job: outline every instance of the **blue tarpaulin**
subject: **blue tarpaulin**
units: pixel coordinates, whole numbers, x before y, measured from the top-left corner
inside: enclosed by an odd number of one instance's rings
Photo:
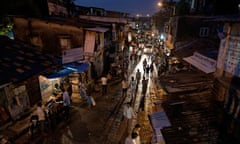
[[[155,112],[149,115],[150,120],[153,128],[158,128],[163,129],[161,128],[166,127],[171,126],[170,122],[165,112],[163,111],[165,110],[162,110]]]
[[[73,62],[75,63],[71,63],[65,64],[63,65],[63,69],[60,70],[51,74],[45,76],[50,79],[59,77],[63,77],[68,75],[74,72],[76,72],[80,73],[86,71],[88,69],[89,65],[86,61],[86,63],[81,63]]]
[[[72,63],[64,64],[64,68],[73,69],[75,71],[80,73],[86,71],[88,69],[89,65],[87,62],[83,63],[79,63],[75,62],[76,63]]]
[[[161,130],[162,128],[171,126],[170,122],[165,112],[163,111],[165,110],[161,110],[156,112],[155,112],[149,115],[149,117],[152,127],[154,131],[154,136],[153,141],[157,143],[165,143],[165,141],[162,135]]]
[[[48,75],[45,75],[46,77],[50,79],[54,78],[63,77],[68,75],[76,71],[73,71],[75,70],[65,68],[63,69],[62,69],[58,71]]]

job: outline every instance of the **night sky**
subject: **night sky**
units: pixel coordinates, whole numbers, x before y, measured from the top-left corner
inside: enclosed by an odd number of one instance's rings
[[[123,12],[129,13],[131,16],[135,16],[137,14],[141,14],[139,15],[146,16],[148,13],[150,16],[159,10],[158,9],[157,4],[159,0],[75,0],[75,4],[81,6],[91,7],[95,7],[104,8],[105,10],[109,10]]]

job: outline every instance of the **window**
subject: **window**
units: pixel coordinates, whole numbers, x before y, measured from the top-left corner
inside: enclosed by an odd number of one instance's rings
[[[209,28],[207,27],[201,27],[200,30],[199,36],[202,37],[207,37],[209,34]]]
[[[167,33],[169,32],[169,25],[165,25],[165,30],[164,28],[166,34]]]
[[[41,36],[33,36],[30,38],[31,44],[33,44],[35,46],[42,47],[42,41],[40,37]]]
[[[60,46],[62,50],[72,49],[71,48],[71,40],[69,36],[60,36],[59,40],[60,38]]]

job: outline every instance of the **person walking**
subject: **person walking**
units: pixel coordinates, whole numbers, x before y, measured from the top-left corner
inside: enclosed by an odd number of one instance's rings
[[[131,122],[133,118],[136,118],[136,114],[131,106],[131,104],[129,101],[124,107],[123,114],[124,117],[124,121],[126,125],[127,130],[129,130]]]
[[[80,80],[79,85],[80,96],[82,99],[86,99],[87,97],[86,92],[86,88],[84,84],[84,82],[83,84]]]
[[[150,72],[153,73],[154,67],[153,61],[150,65]]]
[[[142,83],[142,95],[145,95],[147,90],[148,83],[148,79],[144,79],[146,78],[143,76]]]
[[[73,94],[72,85],[72,81],[70,79],[67,84],[67,90],[70,98],[71,104],[72,102],[72,92]]]
[[[132,133],[136,135],[135,142],[135,144],[141,144],[140,136],[140,132],[141,128],[140,124],[136,124],[134,128],[133,129]]]
[[[142,111],[144,111],[145,103],[145,95],[142,95],[139,106],[139,108],[138,113],[140,109]]]
[[[107,82],[108,80],[106,76],[104,74],[101,78],[102,88],[102,96],[106,94],[107,92]]]
[[[128,77],[128,72],[126,70],[123,75],[123,79],[126,79],[127,81]]]
[[[136,138],[138,137],[137,133],[135,133],[129,132],[129,133],[125,140],[124,144],[136,144]]]
[[[154,65],[153,62],[150,64],[150,75],[151,73],[150,77],[153,78]]]
[[[65,89],[63,93],[63,97],[62,95],[63,99],[64,109],[64,118],[67,119],[69,118],[69,114],[71,102],[70,97],[66,88]]]
[[[37,108],[36,109],[33,113],[32,115],[34,115],[32,116],[36,115],[38,120],[40,124],[40,126],[41,134],[45,135],[44,127],[46,126],[44,126],[45,122],[45,117],[46,119],[44,109],[42,105],[42,102],[38,102],[37,104]],[[32,133],[33,135],[33,130]]]
[[[96,104],[96,103],[93,97],[91,96],[87,96],[88,110],[90,111],[93,105],[94,107]]]
[[[139,69],[138,68],[136,74],[137,86],[139,84],[141,77],[141,73]]]
[[[145,74],[147,63],[147,59],[145,58],[143,62],[143,68]]]
[[[132,75],[130,83],[131,93],[132,100],[133,102],[136,94],[136,92],[137,82],[134,78]]]
[[[126,97],[127,95],[128,83],[126,79],[124,78],[123,77],[122,84],[122,97]]]
[[[149,64],[147,64],[145,69],[146,73],[146,77],[150,76],[149,75],[150,68]]]

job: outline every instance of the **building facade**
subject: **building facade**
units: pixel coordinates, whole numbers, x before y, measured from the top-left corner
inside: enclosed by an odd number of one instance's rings
[[[223,17],[213,20],[216,22],[223,24],[223,29],[220,33],[222,37],[219,47],[219,50],[217,63],[215,76],[216,76],[215,82],[213,86],[213,92],[215,96],[216,101],[218,102],[219,106],[223,111],[222,115],[223,119],[222,120],[224,131],[232,136],[240,142],[238,135],[240,134],[240,122],[239,124],[240,116],[240,107],[239,103],[240,97],[240,92],[239,88],[240,82],[240,64],[239,58],[240,46],[240,21],[239,17]]]

